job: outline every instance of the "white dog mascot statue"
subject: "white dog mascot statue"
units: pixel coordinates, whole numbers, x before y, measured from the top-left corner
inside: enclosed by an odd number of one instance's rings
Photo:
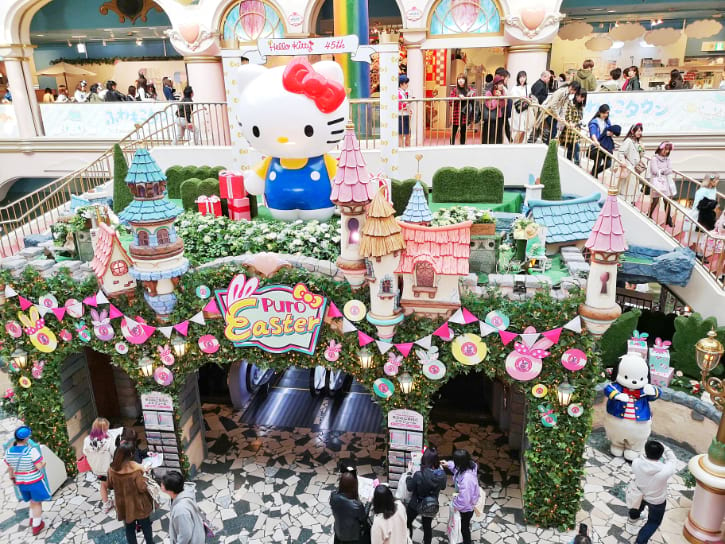
[[[607,414],[605,422],[606,434],[611,443],[610,447],[612,455],[631,461],[638,457],[642,452],[651,432],[651,412],[649,402],[658,399],[661,392],[659,388],[649,383],[649,370],[647,362],[638,354],[631,353],[621,357],[619,363],[614,371],[613,382],[607,385],[603,391],[607,399]]]

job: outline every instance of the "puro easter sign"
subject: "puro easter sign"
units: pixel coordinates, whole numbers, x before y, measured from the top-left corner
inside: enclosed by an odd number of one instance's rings
[[[215,297],[223,313],[226,324],[225,337],[237,347],[258,347],[268,352],[279,353],[297,351],[312,355],[315,349],[322,324],[328,299],[320,295],[310,292],[306,285],[299,283],[293,287],[277,285],[259,287],[258,279],[239,275],[233,278],[226,290],[215,290]]]

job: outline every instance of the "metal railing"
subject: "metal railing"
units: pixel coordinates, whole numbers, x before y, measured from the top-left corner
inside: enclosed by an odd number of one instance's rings
[[[105,183],[113,178],[113,148],[110,148],[89,165],[62,177],[0,208],[0,256],[5,257],[12,255],[23,249],[25,236],[44,232],[62,216],[68,213],[67,205],[73,195],[80,195]],[[185,127],[182,132],[178,111],[183,104],[176,102],[154,114],[118,143],[129,164],[136,149],[175,145],[230,146],[226,103],[193,103],[190,116],[192,129]]]

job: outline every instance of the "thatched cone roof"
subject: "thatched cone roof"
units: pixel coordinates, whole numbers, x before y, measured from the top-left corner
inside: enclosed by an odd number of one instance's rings
[[[394,216],[396,211],[387,200],[383,192],[379,190],[368,207],[366,221],[363,227],[360,245],[360,255],[364,257],[381,257],[405,249],[405,244],[401,232],[401,228]]]

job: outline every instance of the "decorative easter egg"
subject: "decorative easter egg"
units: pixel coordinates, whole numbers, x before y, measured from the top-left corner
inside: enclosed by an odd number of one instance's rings
[[[50,293],[46,293],[48,294],[42,295],[39,299],[39,304],[44,307],[50,309],[58,307],[58,301],[56,297]]]
[[[480,336],[470,333],[466,333],[455,338],[451,345],[452,352],[457,361],[465,365],[472,366],[478,364],[486,357],[487,351],[487,346],[482,340]]]
[[[390,398],[393,394],[395,389],[393,383],[389,380],[385,378],[378,378],[373,384],[373,389],[376,395],[384,399]]]
[[[196,293],[197,297],[203,300],[208,299],[211,295],[211,290],[208,286],[204,285],[200,285],[196,287]]]
[[[71,298],[66,301],[64,305],[69,316],[77,319],[83,316],[84,312],[83,304],[79,301],[75,299]]]
[[[32,383],[30,379],[26,376],[22,376],[19,380],[19,385],[24,388],[27,389],[31,387]]]
[[[572,348],[564,352],[561,359],[563,366],[570,371],[577,371],[582,369],[586,365],[587,359],[586,355],[581,349]]]
[[[534,385],[532,389],[532,395],[537,398],[542,398],[546,396],[548,392],[548,388],[544,385],[539,383],[539,384]]]
[[[198,341],[199,348],[203,353],[212,354],[218,351],[220,347],[218,340],[212,335],[208,334],[200,337]]]
[[[508,356],[505,362],[505,367],[508,374],[513,378],[519,381],[529,381],[539,376],[543,367],[542,360],[528,355],[523,355],[513,350]]]
[[[153,375],[154,379],[159,385],[168,386],[173,382],[173,375],[172,371],[165,367],[161,366],[155,369]]]
[[[66,342],[70,342],[71,341],[73,337],[71,333],[66,329],[62,329],[59,334],[60,339]]]
[[[364,319],[367,313],[367,309],[364,303],[358,300],[351,300],[344,305],[343,312],[346,318],[350,321],[354,322],[358,322]]]
[[[23,333],[21,325],[16,321],[13,320],[6,322],[5,327],[7,334],[16,339],[21,337]]]
[[[507,316],[501,312],[495,310],[488,313],[485,318],[485,322],[491,326],[499,330],[506,330],[510,324],[510,320],[508,316]]]
[[[117,342],[115,345],[115,349],[117,353],[124,355],[124,354],[128,353],[128,345],[124,342]]]
[[[422,371],[425,377],[432,380],[437,380],[441,379],[445,376],[446,372],[446,368],[444,364],[438,361],[432,361],[423,364]]]
[[[334,362],[338,360],[340,356],[342,345],[334,340],[331,340],[327,348],[325,349],[324,354],[325,359],[330,362]]]
[[[573,403],[568,406],[567,411],[568,415],[572,417],[577,418],[581,416],[584,412],[583,406],[579,403]]]
[[[542,425],[547,428],[551,428],[557,425],[557,415],[549,404],[542,404],[537,407],[541,418]]]

